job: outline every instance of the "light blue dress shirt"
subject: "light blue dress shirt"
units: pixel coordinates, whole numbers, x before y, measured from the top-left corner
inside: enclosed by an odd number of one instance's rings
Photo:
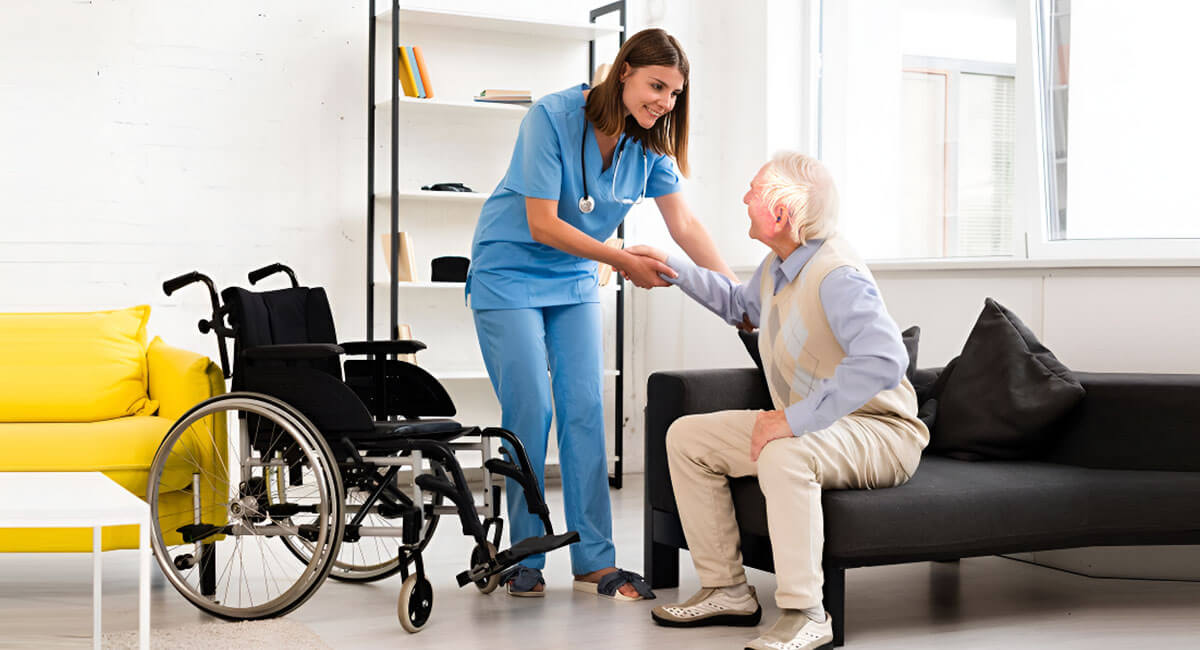
[[[599,301],[596,262],[535,241],[530,234],[524,198],[557,200],[557,217],[601,242],[611,237],[631,207],[619,199],[637,199],[645,188],[645,197],[652,198],[680,191],[682,185],[673,158],[647,150],[636,140],[628,140],[620,153],[605,170],[595,135],[584,114],[586,83],[540,98],[523,118],[507,173],[484,204],[474,236],[466,291],[473,309],[518,309]],[[596,202],[593,212],[584,215],[578,208],[579,199],[583,196],[581,143],[585,152],[588,194]]]
[[[807,398],[785,407],[785,415],[794,436],[827,428],[837,420],[859,409],[878,393],[895,387],[902,381],[909,359],[897,326],[888,313],[877,287],[869,277],[849,265],[832,270],[820,284],[820,299],[833,333],[846,355],[831,378],[818,380]],[[758,327],[762,307],[759,289],[763,272],[772,274],[775,293],[795,279],[824,240],[813,239],[781,261],[775,256],[767,256],[747,284],[739,284],[719,273],[695,265],[689,261],[673,255],[668,257],[667,264],[679,274],[677,278],[660,277],[678,286],[688,295],[730,324],[740,324],[744,315]],[[773,260],[767,269],[767,259]]]

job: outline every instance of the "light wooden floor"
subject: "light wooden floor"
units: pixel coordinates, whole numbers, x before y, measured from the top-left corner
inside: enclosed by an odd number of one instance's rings
[[[922,563],[852,570],[847,573],[847,648],[873,650],[929,647],[982,649],[1003,648],[1200,648],[1200,583],[1091,579],[997,557],[964,560],[959,565]],[[654,604],[687,598],[698,586],[685,552],[681,588],[659,591],[654,603],[617,603],[570,591],[570,564],[565,550],[552,555],[548,563],[549,594],[543,599],[514,599],[499,591],[489,596],[455,586],[454,575],[465,567],[470,545],[456,526],[444,519],[427,562],[435,590],[435,605],[429,626],[418,635],[405,634],[394,616],[399,577],[368,585],[347,585],[328,580],[308,603],[292,614],[336,648],[392,648],[453,649],[555,648],[590,649],[739,648],[756,630],[714,628],[686,630],[659,628],[650,621],[648,610]],[[0,648],[89,647],[91,626],[91,561],[88,555],[0,554]],[[104,555],[105,631],[136,630],[136,567],[134,553],[121,551]],[[641,570],[642,482],[632,476],[623,490],[612,492],[619,564],[634,570]],[[153,585],[152,626],[169,627],[212,620],[191,606],[157,575]],[[774,576],[752,570],[750,580],[764,596],[774,593]],[[761,630],[772,624],[778,611],[768,596]],[[551,488],[551,506],[561,522],[561,491]]]

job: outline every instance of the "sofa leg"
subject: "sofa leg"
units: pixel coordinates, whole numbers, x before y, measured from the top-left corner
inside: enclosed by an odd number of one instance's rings
[[[651,588],[673,588],[679,585],[679,549],[674,546],[662,544],[649,540],[645,543],[644,554],[645,569]]]
[[[834,638],[833,643],[834,648],[844,646],[845,612],[844,604],[845,596],[845,568],[825,566],[824,571],[824,578],[823,597],[825,610],[833,618],[832,625]]]

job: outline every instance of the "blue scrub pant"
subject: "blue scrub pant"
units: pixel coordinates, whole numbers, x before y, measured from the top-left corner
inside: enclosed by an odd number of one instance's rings
[[[567,529],[578,531],[582,541],[570,546],[573,572],[578,575],[615,565],[604,428],[602,368],[602,313],[598,302],[535,308],[473,311],[476,329],[486,367],[502,408],[502,427],[515,433],[525,447],[544,494],[544,467],[552,413],[557,413],[557,433]],[[546,534],[538,516],[529,513],[521,485],[506,478],[508,523],[511,542]],[[544,554],[523,559],[522,566],[540,569],[545,565]]]

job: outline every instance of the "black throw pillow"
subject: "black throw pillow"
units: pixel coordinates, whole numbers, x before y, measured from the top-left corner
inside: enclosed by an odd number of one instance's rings
[[[1050,440],[1048,427],[1065,414],[1084,397],[1084,389],[1071,372],[1043,345],[1017,316],[989,297],[960,355],[939,377],[935,420],[929,447],[932,451],[964,460],[1015,459],[1035,457]]]
[[[737,333],[745,348],[760,372],[763,372],[763,366],[758,346],[758,330],[751,332],[747,332],[738,328]]]

